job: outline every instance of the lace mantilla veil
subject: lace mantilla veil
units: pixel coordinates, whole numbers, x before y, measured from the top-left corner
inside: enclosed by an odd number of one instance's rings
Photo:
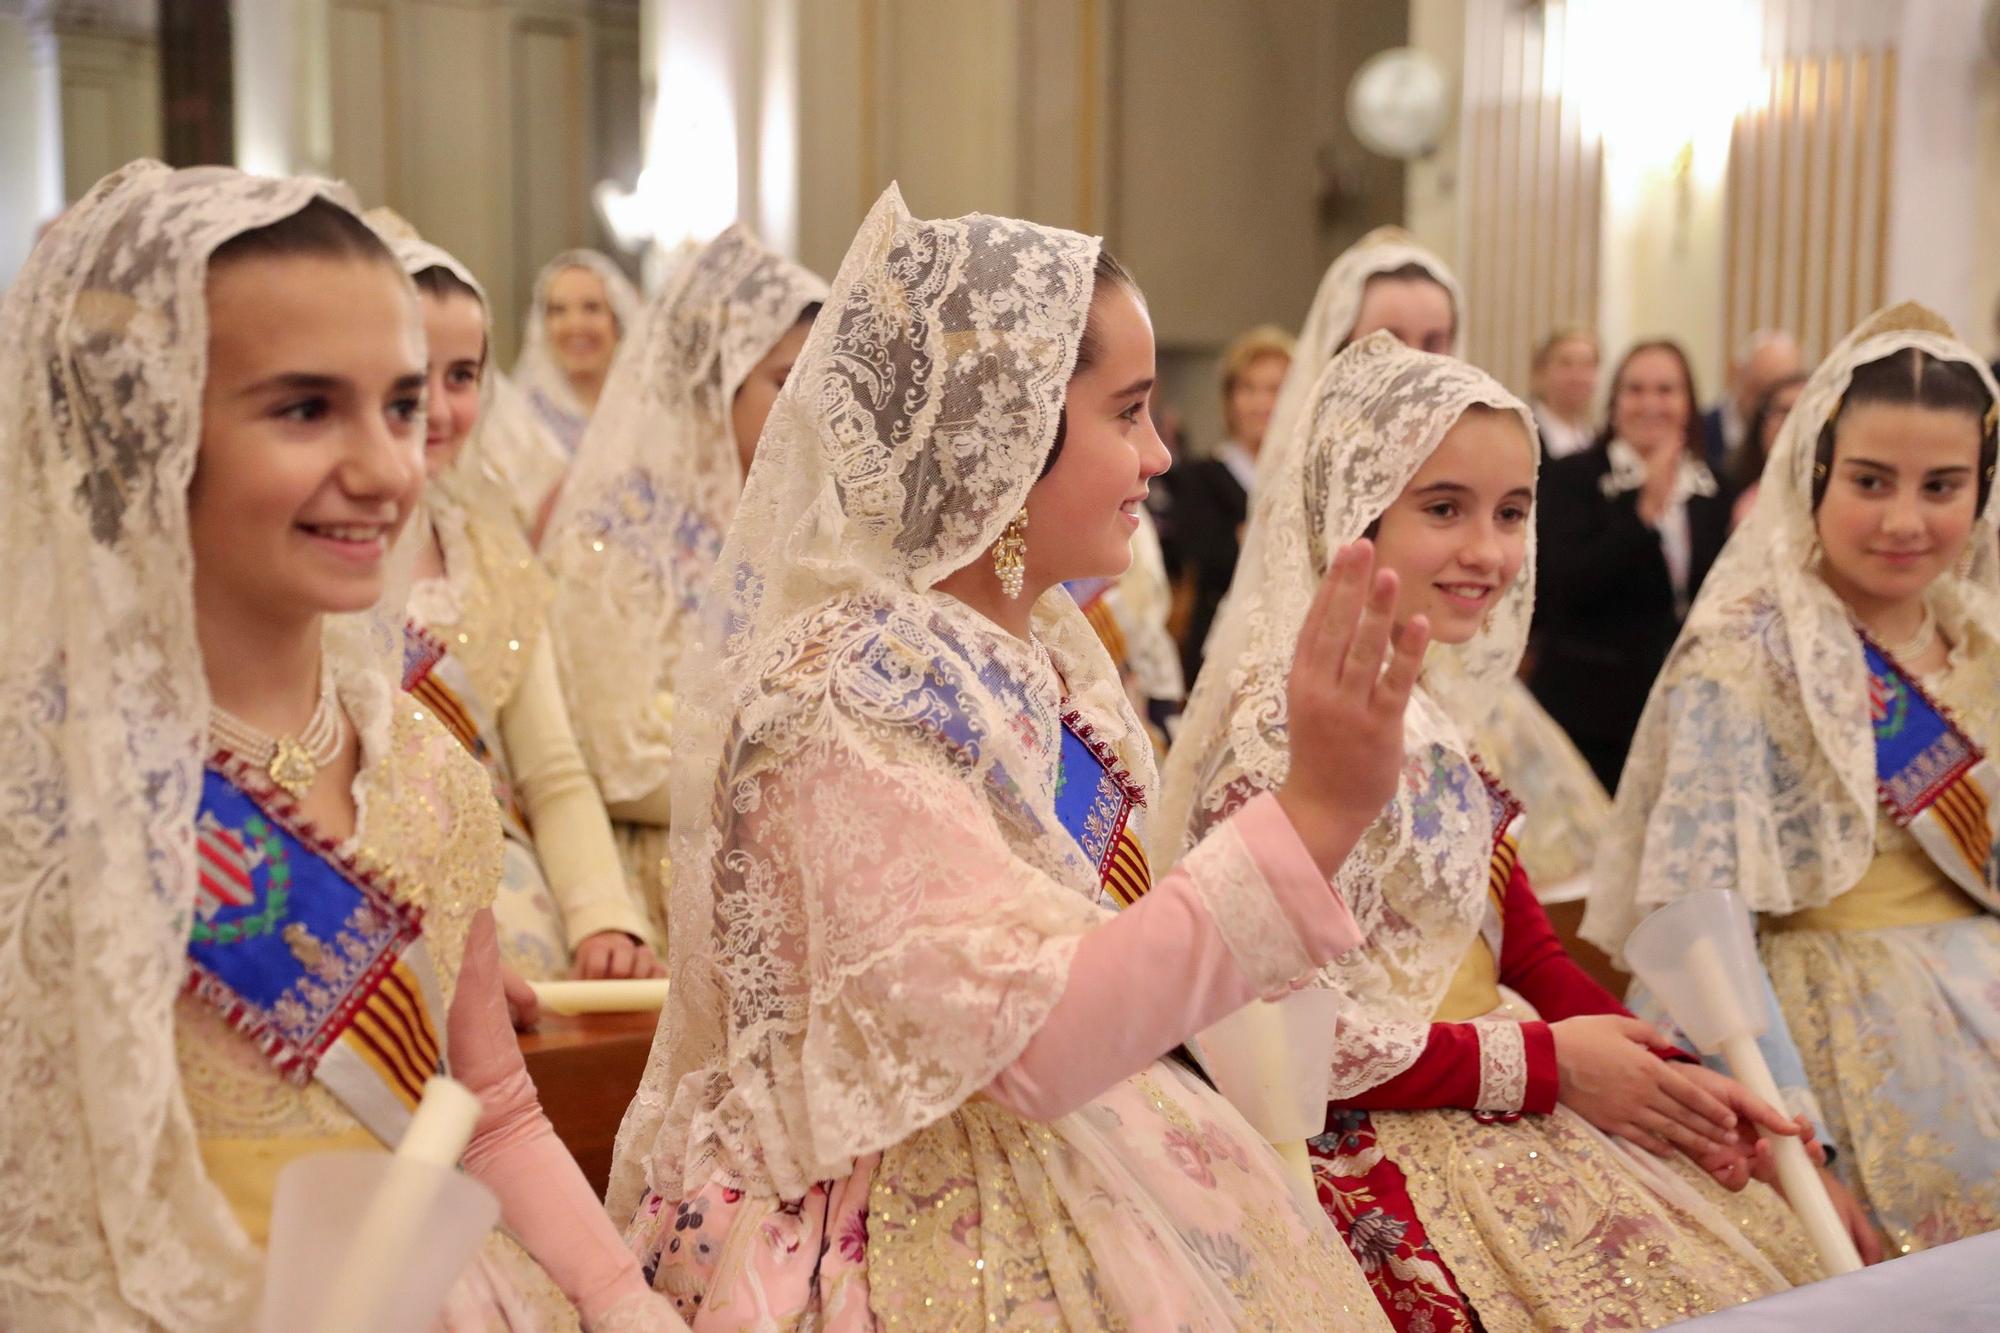
[[[9,761],[0,803],[0,1001],[7,1036],[0,1043],[0,1322],[13,1328],[245,1326],[262,1261],[205,1172],[181,1086],[173,1031],[198,883],[195,820],[205,758],[209,696],[195,630],[187,496],[200,438],[209,338],[205,285],[209,257],[226,239],[292,215],[317,196],[354,208],[343,187],[321,181],[257,178],[223,168],[173,169],[137,161],[100,180],[39,242],[0,306],[0,556],[14,581],[0,629],[0,715]],[[375,611],[327,620],[328,661],[367,752],[386,750],[394,676],[400,665],[403,580],[395,576]]]
[[[1481,405],[1516,414],[1537,454],[1536,432],[1526,406],[1483,372],[1463,361],[1408,348],[1380,330],[1340,351],[1314,383],[1301,435],[1266,492],[1262,535],[1211,638],[1210,666],[1197,684],[1167,766],[1151,850],[1155,864],[1172,865],[1243,796],[1280,787],[1289,771],[1286,685],[1298,633],[1333,553],[1359,537],[1396,499],[1468,408]],[[1405,720],[1406,769],[1400,790],[1334,878],[1367,942],[1322,969],[1317,981],[1346,995],[1332,1096],[1352,1096],[1406,1069],[1421,1054],[1429,1020],[1484,916],[1493,818],[1464,733],[1453,718],[1470,714],[1511,680],[1524,650],[1532,607],[1536,547],[1531,526],[1523,566],[1476,636],[1464,645],[1432,644]]]
[[[498,709],[511,698],[529,666],[529,647],[545,628],[554,585],[513,520],[513,500],[505,478],[493,467],[493,449],[535,426],[516,414],[526,405],[489,360],[481,379],[479,420],[452,464],[425,486],[422,510],[411,522],[420,535],[424,521],[433,524],[446,554],[446,606],[430,609],[452,612],[448,622],[430,625],[441,632],[452,626],[468,632],[450,635],[447,648],[462,660],[481,693]],[[365,216],[410,276],[440,266],[471,288],[482,306],[488,349],[491,345],[491,308],[485,290],[469,269],[448,252],[422,239],[404,219],[387,209],[375,209]]]
[[[1283,469],[1285,449],[1303,439],[1313,399],[1313,388],[1324,368],[1349,340],[1361,308],[1369,279],[1413,264],[1422,267],[1447,291],[1454,314],[1454,331],[1448,354],[1458,356],[1465,314],[1464,296],[1452,270],[1402,228],[1386,225],[1372,230],[1333,260],[1316,291],[1271,416],[1258,462],[1258,492]]]
[[[463,498],[485,504],[495,501],[509,505],[524,532],[535,522],[540,501],[563,478],[570,461],[564,448],[542,424],[522,387],[501,370],[493,353],[493,306],[483,286],[454,255],[422,239],[413,226],[389,208],[375,208],[365,215],[413,277],[428,267],[442,267],[475,291],[485,318],[487,357],[481,380],[481,407],[478,425],[443,482],[455,493],[481,492]],[[427,495],[436,493],[436,486],[427,488]]]
[[[1097,239],[1002,217],[916,220],[892,185],[865,219],[766,428],[705,600],[707,628],[684,666],[673,756],[672,993],[641,1088],[621,1128],[608,1199],[614,1217],[628,1217],[645,1185],[680,1198],[720,1169],[746,1189],[790,1199],[953,1111],[1016,1058],[1060,995],[1078,937],[1105,916],[1095,872],[1054,813],[1062,706],[1080,708],[1142,786],[1152,785],[1150,745],[1097,638],[1065,589],[1051,588],[1033,608],[1034,644],[1005,633],[935,584],[985,551],[1024,504],[1049,452],[1092,297]]]
[[[571,715],[592,774],[611,802],[635,800],[656,789],[666,777],[670,752],[669,721],[655,705],[656,691],[673,692],[681,663],[698,634],[699,608],[744,483],[731,423],[732,404],[747,376],[811,304],[827,299],[825,281],[767,248],[745,227],[733,225],[684,263],[631,329],[577,455],[542,549],[558,587],[551,623]]]
[[[538,394],[569,416],[583,422],[591,416],[591,410],[578,398],[555,355],[544,312],[549,287],[554,278],[566,269],[581,268],[596,274],[604,284],[607,300],[619,331],[621,352],[639,320],[642,301],[639,291],[611,259],[596,250],[578,248],[564,251],[551,258],[537,274],[524,324],[520,349],[512,373],[513,383],[525,394]]]
[[[1875,313],[1842,341],[1812,373],[1771,452],[1751,515],[1730,539],[1705,581],[1642,713],[1596,870],[1582,935],[1618,957],[1631,930],[1651,910],[1688,892],[1711,887],[1734,888],[1753,912],[1789,913],[1823,905],[1855,885],[1873,858],[1878,801],[1874,742],[1863,653],[1843,604],[1823,578],[1811,499],[1815,445],[1834,415],[1857,368],[1910,347],[1975,368],[1997,403],[2000,393],[1983,359],[1961,342],[1942,318],[1914,302]],[[1989,638],[2000,638],[2000,568],[1994,496],[1989,494],[1958,567],[1933,583],[1931,600],[1946,628],[1974,625]]]

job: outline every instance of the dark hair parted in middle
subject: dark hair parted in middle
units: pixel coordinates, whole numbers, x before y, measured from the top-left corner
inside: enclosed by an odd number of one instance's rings
[[[1078,346],[1072,377],[1088,370],[1102,354],[1101,338],[1097,329],[1096,304],[1097,297],[1115,285],[1131,293],[1138,299],[1141,295],[1139,287],[1129,272],[1108,248],[1100,248],[1094,268],[1094,283],[1090,312]],[[1045,477],[1053,467],[1066,441],[1066,408],[1060,412],[1054,440],[1040,474]]]
[[[1839,420],[1850,408],[1868,404],[1903,405],[1949,412],[1963,412],[1974,420],[1980,432],[1975,513],[1983,511],[1992,485],[1996,456],[1995,422],[1989,414],[1995,404],[1976,368],[1966,362],[1942,360],[1919,348],[1911,347],[1857,367],[1838,406],[1823,427],[1815,444],[1815,464],[1811,497],[1814,513],[1820,507],[1828,484]]]

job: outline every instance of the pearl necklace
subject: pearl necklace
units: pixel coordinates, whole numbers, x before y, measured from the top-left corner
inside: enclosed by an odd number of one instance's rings
[[[297,735],[272,736],[213,704],[208,729],[210,740],[255,767],[263,769],[273,782],[296,800],[303,800],[321,770],[339,755],[346,736],[345,719],[329,680],[323,678],[320,698],[311,717]]]
[[[1932,646],[1938,631],[1937,620],[1927,599],[1923,605],[1923,614],[1918,628],[1908,639],[1894,644],[1883,642],[1881,646],[1884,652],[1899,662],[1907,662],[1920,656]]]

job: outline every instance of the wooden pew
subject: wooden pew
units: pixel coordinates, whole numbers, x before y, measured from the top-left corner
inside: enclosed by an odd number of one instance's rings
[[[616,1133],[625,1110],[639,1086],[659,1019],[658,1012],[563,1015],[544,1011],[534,1031],[519,1034],[520,1047],[548,1118],[601,1198],[606,1188]]]

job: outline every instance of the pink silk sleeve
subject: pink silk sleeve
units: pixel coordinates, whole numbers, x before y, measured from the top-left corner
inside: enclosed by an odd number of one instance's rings
[[[452,1074],[478,1094],[484,1109],[461,1165],[499,1197],[504,1223],[576,1306],[587,1329],[616,1306],[636,1298],[659,1301],[646,1287],[636,1261],[543,1112],[510,1023],[500,982],[500,958],[490,909],[474,917],[449,1017],[448,1047]],[[669,1316],[660,1327],[679,1327]]]
[[[1315,864],[1273,795],[1266,793],[1245,804],[1137,903],[1086,934],[1077,948],[1061,998],[1018,1058],[987,1085],[985,1095],[1025,1118],[1047,1121],[1079,1108],[1214,1022],[1357,945],[1362,938],[1349,910]],[[1275,912],[1298,948],[1274,971],[1268,958],[1245,956],[1244,935],[1217,915],[1233,915],[1239,906],[1247,917]]]

